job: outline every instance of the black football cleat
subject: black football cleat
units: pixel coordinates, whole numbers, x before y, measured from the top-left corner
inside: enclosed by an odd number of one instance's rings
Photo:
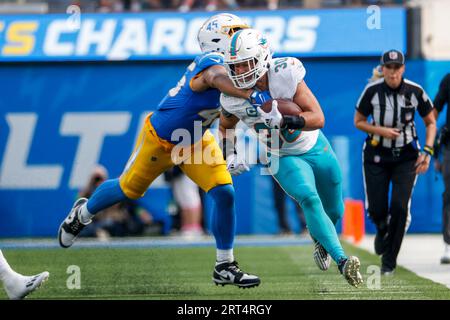
[[[221,285],[223,286],[228,284],[235,285],[241,288],[249,288],[257,286],[260,284],[260,279],[255,275],[248,274],[242,271],[239,267],[237,261],[230,262],[224,262],[216,265],[214,269],[213,276],[213,282],[217,285]]]
[[[58,238],[60,246],[64,248],[68,248],[73,245],[77,237],[81,231],[85,226],[91,222],[90,220],[87,224],[83,224],[80,220],[79,215],[79,209],[82,205],[88,201],[86,198],[79,198],[74,204],[69,214],[63,222],[60,227],[58,233]]]

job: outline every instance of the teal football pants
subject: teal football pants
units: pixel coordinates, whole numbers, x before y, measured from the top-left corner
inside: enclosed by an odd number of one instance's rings
[[[305,154],[279,157],[273,156],[271,161],[278,161],[278,171],[273,174],[274,177],[285,191],[289,195],[299,203],[303,209],[310,233],[313,238],[320,242],[336,263],[343,259],[347,258],[341,245],[335,227],[340,220],[344,211],[344,206],[342,196],[342,174],[336,157],[326,137],[320,131],[318,139],[314,147]],[[272,164],[272,168],[277,167]]]

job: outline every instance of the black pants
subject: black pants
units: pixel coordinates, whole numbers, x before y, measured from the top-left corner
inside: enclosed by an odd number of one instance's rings
[[[398,254],[405,234],[410,221],[409,205],[414,185],[416,180],[415,165],[418,154],[417,150],[413,146],[409,145],[395,152],[386,148],[366,146],[364,153],[364,168],[366,192],[369,216],[376,226],[379,231],[382,228],[387,228],[387,249],[382,257],[382,265],[391,269],[395,268]],[[392,192],[389,204],[389,188],[392,183]]]
[[[450,143],[446,144],[448,145],[443,146],[443,154],[442,173],[444,181],[445,187],[443,195],[443,234],[444,242],[450,245]]]

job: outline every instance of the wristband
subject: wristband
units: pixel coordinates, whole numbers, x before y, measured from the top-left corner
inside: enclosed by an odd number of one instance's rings
[[[283,118],[282,129],[300,129],[304,128],[305,124],[305,120],[302,116],[298,116],[284,115]]]
[[[423,152],[432,157],[434,155],[434,151],[433,147],[431,147],[427,145],[425,145],[423,149]]]

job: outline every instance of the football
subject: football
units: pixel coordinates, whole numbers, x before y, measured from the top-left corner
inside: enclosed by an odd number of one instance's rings
[[[297,104],[292,101],[284,99],[276,99],[278,103],[278,109],[282,115],[298,115],[302,110]],[[261,109],[265,112],[270,112],[272,108],[272,100],[269,100],[261,106]]]

